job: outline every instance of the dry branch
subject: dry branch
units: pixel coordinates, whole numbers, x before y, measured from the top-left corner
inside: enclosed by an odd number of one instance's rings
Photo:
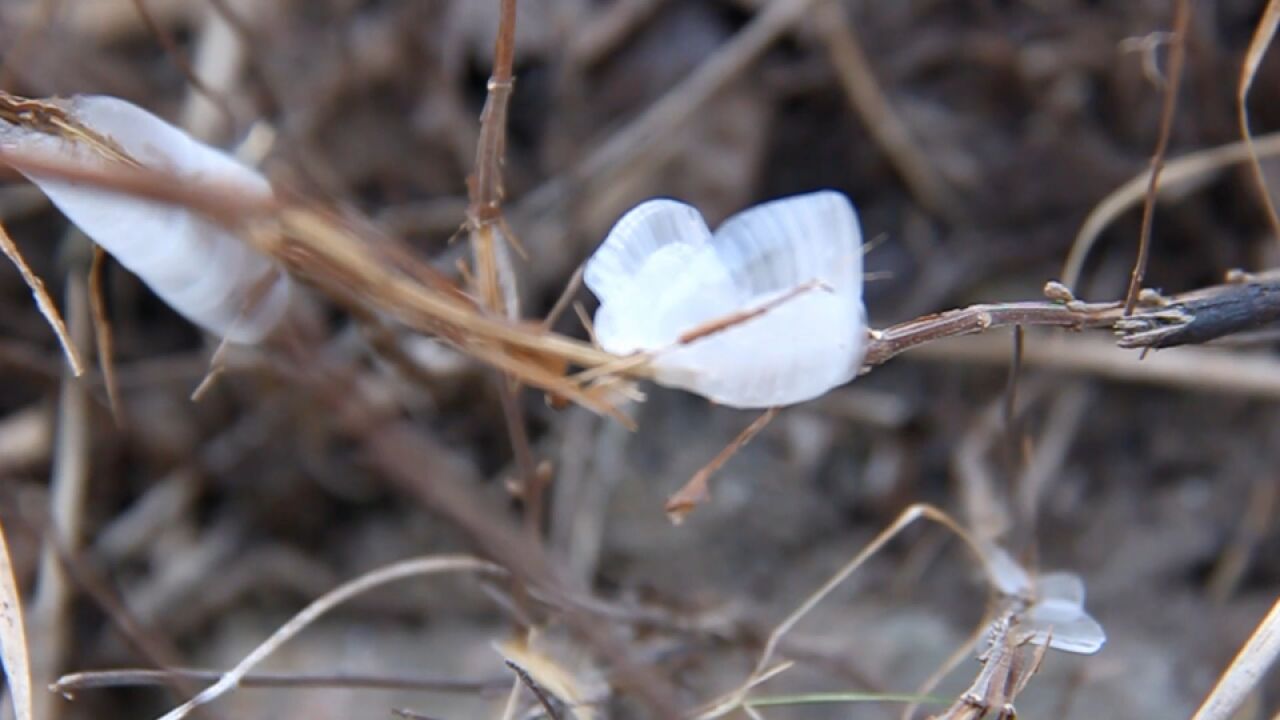
[[[162,173],[126,166],[88,170],[6,153],[0,159],[25,170],[99,185],[107,189],[187,206],[242,231],[253,244],[331,298],[359,312],[386,314],[416,331],[439,336],[476,359],[522,382],[627,422],[615,408],[603,376],[649,377],[652,372],[645,356],[619,358],[581,341],[550,332],[543,325],[511,321],[465,292],[393,239],[380,236],[367,226],[287,198],[271,203],[255,202],[218,188],[185,186]],[[903,351],[944,338],[975,333],[1002,326],[1051,326],[1071,329],[1110,328],[1118,334],[1120,347],[1160,348],[1199,343],[1237,333],[1274,327],[1277,313],[1277,278],[1257,276],[1168,298],[1149,291],[1142,293],[1136,314],[1127,318],[1119,303],[1080,303],[1060,283],[1046,285],[1049,301],[981,304],[908,321],[871,334],[863,369],[880,365]],[[45,103],[0,95],[0,110],[10,122],[35,123],[53,132],[82,136],[83,130],[69,124]],[[491,171],[477,175],[471,217],[496,233],[500,194],[499,175],[491,169],[498,159],[485,149],[477,160]],[[761,33],[771,37],[789,13],[774,17]],[[570,365],[591,370],[573,377],[563,375]],[[481,136],[497,137],[492,129]]]
[[[1191,0],[1179,0],[1176,6],[1169,75],[1161,112],[1159,135],[1152,158],[1147,192],[1144,200],[1143,215],[1138,252],[1132,272],[1124,306],[1126,315],[1131,314],[1136,306],[1148,264],[1155,202],[1161,174],[1163,170],[1183,75],[1183,69],[1186,53],[1187,35],[1191,14]]]
[[[1052,282],[1046,285],[1045,294],[1058,299],[1048,301],[981,304],[915,319],[875,332],[864,359],[864,372],[909,349],[941,339],[982,332],[993,328],[1015,326],[1046,326],[1070,329],[1109,328],[1115,332],[1118,346],[1125,348],[1166,348],[1204,343],[1237,333],[1267,329],[1280,322],[1280,279],[1257,279],[1246,282],[1231,282],[1169,297],[1150,292],[1143,292],[1142,303],[1134,314],[1127,317],[1121,303],[1087,303],[1075,300],[1061,283]]]
[[[239,686],[249,688],[352,688],[396,691],[403,690],[445,693],[484,693],[502,689],[510,685],[505,676],[474,680],[444,677],[350,673],[317,674],[313,673],[248,673],[240,679]],[[50,687],[51,693],[70,694],[86,690],[131,687],[146,687],[162,685],[173,679],[212,684],[225,675],[224,671],[188,668],[160,670],[137,668],[121,668],[112,670],[79,672],[65,675]]]

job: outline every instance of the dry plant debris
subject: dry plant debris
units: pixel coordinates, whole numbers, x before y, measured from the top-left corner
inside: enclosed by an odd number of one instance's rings
[[[0,238],[16,270],[0,272],[0,515],[12,577],[5,604],[41,630],[14,641],[16,612],[1,618],[9,690],[22,719],[21,644],[31,657],[34,718],[227,716],[590,717],[1225,717],[1276,714],[1274,508],[1280,400],[1280,229],[1267,185],[1278,153],[1274,39],[1280,3],[857,3],[844,0],[323,2],[14,0],[0,6],[0,163],[14,170],[0,189]],[[856,202],[858,219],[752,231],[783,280],[736,296],[736,261],[678,252],[610,287],[588,261],[617,221],[653,197],[679,198],[690,221],[642,242],[718,243],[707,228],[746,208],[827,188]],[[483,580],[358,592],[436,564],[482,571]],[[906,527],[920,517],[949,526],[984,564],[989,598],[941,537]],[[755,409],[823,398],[749,417],[662,384]],[[93,267],[71,223],[101,245]],[[823,239],[858,233],[833,261]],[[847,321],[818,322],[828,300]],[[693,358],[705,377],[675,379]],[[934,506],[966,508],[964,525]]]

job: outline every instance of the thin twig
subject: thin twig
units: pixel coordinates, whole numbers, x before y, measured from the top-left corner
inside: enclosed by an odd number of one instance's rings
[[[1049,338],[1027,344],[1024,361],[1027,366],[1076,374],[1091,375],[1116,381],[1151,385],[1216,394],[1230,394],[1256,399],[1280,399],[1280,360],[1265,354],[1238,352],[1198,347],[1190,347],[1148,355],[1145,359],[1101,338],[1082,336],[1070,338]],[[977,363],[1003,367],[1009,360],[1007,345],[1002,341],[993,343],[989,337],[962,337],[939,343],[922,346],[910,357],[944,363],[951,368],[960,363]]]
[[[682,127],[695,116],[700,109],[759,58],[782,34],[792,27],[818,0],[772,0],[733,37],[660,99],[598,146],[564,175],[544,184],[521,200],[520,210],[535,215],[547,213],[582,188],[603,186],[609,174],[624,166],[638,155],[651,150],[655,141]]]
[[[71,638],[69,612],[74,587],[59,557],[59,548],[73,553],[80,544],[88,495],[90,442],[89,402],[87,388],[73,377],[67,376],[63,379],[59,398],[56,443],[50,491],[49,525],[46,529],[40,560],[39,580],[30,609],[32,636],[40,638],[39,651],[32,659],[32,672],[35,683],[41,687],[53,681],[60,673]],[[74,271],[68,273],[66,294],[70,334],[76,348],[82,350],[91,342],[90,314],[84,277]],[[36,694],[36,716],[45,719],[57,719],[60,707],[46,693]]]
[[[1173,121],[1182,80],[1191,10],[1191,0],[1179,0],[1175,12],[1173,36],[1171,43],[1169,82],[1165,92],[1157,144],[1151,160],[1151,171],[1143,209],[1143,216],[1137,255],[1124,305],[1124,316],[1132,314],[1137,302],[1148,264],[1154,208],[1160,176],[1163,169],[1172,129]]]
[[[104,277],[107,255],[101,246],[94,244],[93,257],[88,276],[88,287],[97,357],[112,415],[118,427],[123,427],[125,420],[119,392],[119,385],[114,363],[114,340],[104,294]]]
[[[438,335],[475,358],[530,384],[626,422],[601,388],[581,386],[564,377],[549,360],[590,368],[609,365],[631,377],[648,378],[654,370],[644,362],[619,364],[619,358],[586,343],[527,324],[518,324],[486,313],[445,278],[394,243],[370,236],[361,228],[313,208],[248,201],[216,186],[196,187],[174,182],[164,173],[131,168],[92,170],[1,152],[0,159],[36,173],[99,185],[105,188],[190,207],[234,226],[255,215],[272,217],[253,228],[248,239],[297,275],[308,278],[331,296],[353,306],[383,311],[411,328]],[[1009,325],[1116,329],[1124,347],[1169,347],[1273,326],[1279,279],[1260,277],[1170,297],[1149,296],[1138,313],[1126,319],[1119,304],[1078,303],[1066,288],[1051,282],[1052,302],[993,303],[925,316],[873,333],[864,360],[865,369],[879,365],[903,351],[941,339]]]
[[[207,142],[215,142],[225,139],[223,133],[229,133],[237,128],[235,115],[231,104],[251,47],[223,13],[216,8],[206,8],[201,19],[192,62],[191,74],[200,80],[202,87],[192,86],[186,94],[180,115],[182,127],[198,139]],[[253,6],[264,9],[269,8],[269,3],[256,2]]]
[[[239,683],[240,687],[277,688],[349,688],[398,691],[402,690],[447,693],[484,693],[505,688],[509,681],[505,677],[471,680],[461,679],[350,673],[318,674],[292,673],[251,673],[242,677]],[[111,670],[71,673],[60,678],[49,688],[54,693],[69,694],[85,690],[162,685],[173,679],[212,684],[226,675],[224,671],[185,668],[160,670],[136,668],[124,668]]]
[[[1269,535],[1280,490],[1280,483],[1273,474],[1264,474],[1254,479],[1248,498],[1243,498],[1244,508],[1230,542],[1217,559],[1206,583],[1206,593],[1215,604],[1221,605],[1227,602],[1236,591],[1250,569],[1259,545]]]
[[[864,128],[885,154],[899,175],[922,206],[954,223],[964,219],[965,207],[954,190],[937,171],[878,83],[865,53],[853,28],[844,3],[839,0],[825,0],[814,7],[812,26],[826,46],[828,54],[851,106],[861,119]]]
[[[1017,401],[1024,349],[1025,331],[1022,325],[1014,325],[1012,351],[1002,410],[1005,439],[1006,464],[1010,471],[1016,472],[1025,458],[1021,453],[1023,436],[1020,417],[1017,411]]]
[[[470,179],[468,216],[477,292],[485,308],[498,315],[514,320],[519,316],[518,292],[507,243],[513,238],[502,217],[501,205],[504,194],[502,171],[505,153],[508,109],[514,85],[513,73],[516,23],[516,0],[501,0],[498,33],[495,41],[493,65],[477,143],[475,173]],[[521,478],[527,531],[535,540],[540,537],[544,512],[545,483],[540,482],[518,395],[520,385],[512,375],[502,373],[495,378],[504,419]]]
[[[579,25],[573,28],[573,35],[568,40],[566,55],[571,63],[579,68],[589,68],[605,58],[662,8],[668,0],[623,0],[592,9],[593,13]]]
[[[513,276],[502,277],[498,253],[505,249],[496,247],[507,240],[499,230],[504,189],[501,168],[505,154],[508,108],[514,85],[513,73],[516,17],[516,0],[501,0],[498,33],[495,43],[493,69],[488,84],[488,92],[481,116],[481,125],[477,144],[474,176],[470,177],[468,218],[478,291],[485,306],[499,314],[506,314],[505,299],[512,293],[504,292],[515,281]]]
[[[1187,153],[1168,162],[1163,170],[1158,193],[1165,196],[1207,184],[1218,173],[1229,166],[1247,161],[1253,156],[1272,157],[1280,153],[1280,132],[1257,137],[1250,143],[1240,141]],[[1145,190],[1150,182],[1151,170],[1148,168],[1108,194],[1088,215],[1074,239],[1060,277],[1061,283],[1076,291],[1085,262],[1101,233],[1121,214],[1145,197]]]
[[[545,689],[531,677],[527,671],[511,659],[506,659],[505,663],[515,674],[521,684],[531,691],[551,720],[560,720],[561,715],[558,711],[554,702]]]
[[[863,362],[865,370],[883,363],[906,350],[942,339],[986,331],[992,328],[1017,325],[1028,326],[1050,326],[1074,329],[1111,326],[1119,315],[1119,309],[1117,305],[1078,306],[1049,302],[1015,302],[1011,303],[981,304],[915,319],[878,331],[869,342]]]
[[[363,442],[370,462],[394,484],[407,491],[426,507],[452,522],[487,555],[508,569],[526,585],[546,595],[551,602],[576,607],[571,599],[581,594],[565,586],[558,571],[541,545],[529,543],[526,534],[489,509],[467,477],[450,477],[446,469],[440,467],[440,452],[418,431],[401,422],[370,426],[355,417],[350,428]],[[568,612],[565,618],[566,624],[585,638],[614,668],[615,686],[633,690],[651,709],[654,717],[675,717],[680,714],[674,703],[674,689],[650,667],[633,661],[612,627],[580,612]],[[434,472],[428,481],[423,468],[439,468],[445,472]]]
[[[943,511],[928,504],[914,504],[902,511],[891,524],[879,533],[815,591],[811,594],[771,631],[751,674],[742,685],[711,704],[696,715],[697,720],[715,720],[742,706],[751,690],[765,679],[780,671],[780,666],[770,666],[783,638],[811,611],[888,543],[920,519],[928,519],[943,526],[959,537],[990,575],[985,552],[963,527]]]
[[[16,245],[4,227],[0,224],[0,252],[8,258],[17,268],[22,278],[31,291],[38,309],[45,318],[54,332],[75,376],[83,375],[84,364],[81,358],[81,351],[73,341],[64,321],[40,277],[33,272],[25,261]]]
[[[582,286],[585,269],[585,262],[577,267],[552,307],[541,323],[542,328],[547,331],[551,330],[560,317],[573,301],[575,296]]]
[[[160,720],[180,720],[199,707],[213,701],[235,688],[249,671],[269,655],[324,614],[353,597],[385,584],[404,579],[447,572],[465,572],[504,575],[500,567],[473,557],[453,555],[449,556],[427,556],[398,562],[364,574],[342,585],[314,601],[278,629],[215,683],[191,699],[163,716]]]
[[[1222,673],[1214,687],[1193,716],[1192,720],[1227,720],[1244,701],[1248,694],[1254,691],[1262,677],[1280,655],[1280,599],[1278,599],[1255,629],[1226,670]]]
[[[1237,110],[1240,133],[1247,148],[1253,180],[1261,196],[1261,200],[1276,241],[1280,243],[1280,217],[1271,196],[1260,160],[1260,155],[1251,132],[1247,103],[1252,84],[1264,56],[1272,42],[1280,22],[1280,0],[1269,0],[1252,38],[1241,70],[1237,94]]]
[[[223,116],[229,127],[234,127],[234,117],[224,95],[211,89],[194,70],[189,59],[173,37],[154,17],[147,7],[146,0],[132,0],[136,11],[148,30],[155,38],[191,87],[210,102]]]
[[[670,521],[677,526],[699,505],[710,499],[709,480],[724,464],[762,431],[777,414],[779,408],[769,408],[758,417],[702,468],[683,486],[666,501],[665,510]]]
[[[0,88],[13,87],[16,73],[15,68],[23,56],[40,41],[40,33],[48,31],[61,10],[62,0],[36,0],[37,7],[20,31],[15,41],[9,42],[3,59],[0,63]]]
[[[145,661],[157,667],[180,666],[179,655],[165,638],[149,633],[110,585],[80,553],[73,553],[59,542],[53,542],[51,548],[56,560],[74,585],[98,606],[124,641]],[[37,522],[18,516],[18,520],[28,533],[56,540],[50,531],[48,517],[42,518]],[[190,695],[196,691],[181,677],[166,677],[164,682],[178,695]],[[48,696],[41,694],[37,698]]]
[[[864,372],[907,350],[942,339],[982,332],[993,328],[1009,326],[1044,326],[1070,329],[1107,328],[1114,331],[1120,348],[1165,348],[1202,344],[1235,334],[1270,329],[1280,322],[1280,279],[1257,277],[1244,282],[1228,282],[1173,296],[1146,295],[1138,312],[1127,317],[1118,303],[1087,303],[1075,300],[1062,285],[1052,282],[1046,285],[1045,292],[1053,301],[980,304],[910,320],[873,333],[863,360]]]

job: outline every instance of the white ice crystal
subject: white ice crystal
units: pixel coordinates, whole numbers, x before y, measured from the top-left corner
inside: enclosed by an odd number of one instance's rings
[[[821,191],[763,203],[734,215],[712,233],[696,208],[670,199],[647,200],[623,216],[585,266],[585,282],[601,302],[594,320],[596,338],[602,348],[617,355],[652,351],[656,382],[697,393],[724,405],[746,408],[782,406],[812,399],[852,379],[860,369],[867,335],[862,293],[862,239],[855,211],[847,198],[835,191]],[[748,318],[728,325],[721,321]]]
[[[1026,640],[1030,642],[1077,654],[1092,654],[1100,650],[1106,640],[1105,630],[1084,610],[1085,590],[1084,583],[1077,574],[1062,571],[1045,573],[1033,577],[1003,549],[993,545],[987,548],[986,556],[988,573],[996,587],[1003,595],[1024,600],[1027,606],[1020,614],[1019,631]]]
[[[30,173],[28,177],[84,233],[147,284],[166,303],[197,325],[232,342],[253,343],[268,335],[286,311],[291,281],[272,261],[223,228],[185,208],[109,192],[87,184]],[[114,142],[125,154],[146,168],[170,173],[194,186],[204,182],[235,190],[251,200],[270,199],[271,187],[261,174],[222,152],[198,142],[178,128],[132,104],[114,97],[84,95],[57,102],[81,125]],[[110,162],[87,143],[0,121],[0,149],[34,158],[99,170]]]

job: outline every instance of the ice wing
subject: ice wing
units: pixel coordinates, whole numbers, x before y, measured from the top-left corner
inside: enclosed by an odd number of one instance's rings
[[[850,302],[862,302],[862,261],[861,234],[855,210],[845,195],[834,191],[819,191],[763,203],[731,216],[715,231],[712,243],[737,283],[754,295],[788,290],[816,279]]]
[[[1033,606],[1025,616],[1023,626],[1028,633],[1030,642],[1043,645],[1047,640],[1051,648],[1079,654],[1094,654],[1105,644],[1106,634],[1100,624],[1090,616],[1082,611],[1073,616],[1069,616],[1050,609]]]
[[[653,256],[660,250],[671,245],[685,245],[690,250],[707,243],[712,235],[700,213],[690,205],[669,199],[653,199],[640,204],[628,212],[619,220],[587,262],[583,276],[585,283],[603,305],[628,292],[633,282]]]
[[[230,232],[186,208],[106,191],[87,184],[31,173],[29,177],[73,223],[143,281],[170,306],[199,325],[234,342],[257,342],[275,326],[287,309],[291,281],[271,261]],[[112,142],[132,158],[148,168],[174,173],[181,181],[214,183],[254,201],[271,197],[268,180],[221,151],[202,144],[160,118],[126,101],[106,96],[78,96],[63,102],[69,114],[85,127]],[[89,168],[103,167],[109,161],[89,144],[0,121],[0,148]]]
[[[1057,571],[1042,574],[1038,576],[1035,585],[1037,601],[1040,605],[1082,609],[1085,601],[1085,587],[1083,581],[1077,574],[1063,571]]]
[[[1084,610],[1085,588],[1083,582],[1078,575],[1068,572],[1053,572],[1038,576],[1036,585],[1037,599],[1024,615],[1025,627],[1032,633],[1031,642],[1044,643],[1047,639],[1051,648],[1081,654],[1091,654],[1098,651],[1105,642],[1106,636],[1102,626]]]
[[[1021,597],[1031,593],[1032,585],[1031,577],[1016,559],[1005,549],[990,542],[981,543],[983,551],[983,560],[989,579],[1002,594],[1014,597]]]

